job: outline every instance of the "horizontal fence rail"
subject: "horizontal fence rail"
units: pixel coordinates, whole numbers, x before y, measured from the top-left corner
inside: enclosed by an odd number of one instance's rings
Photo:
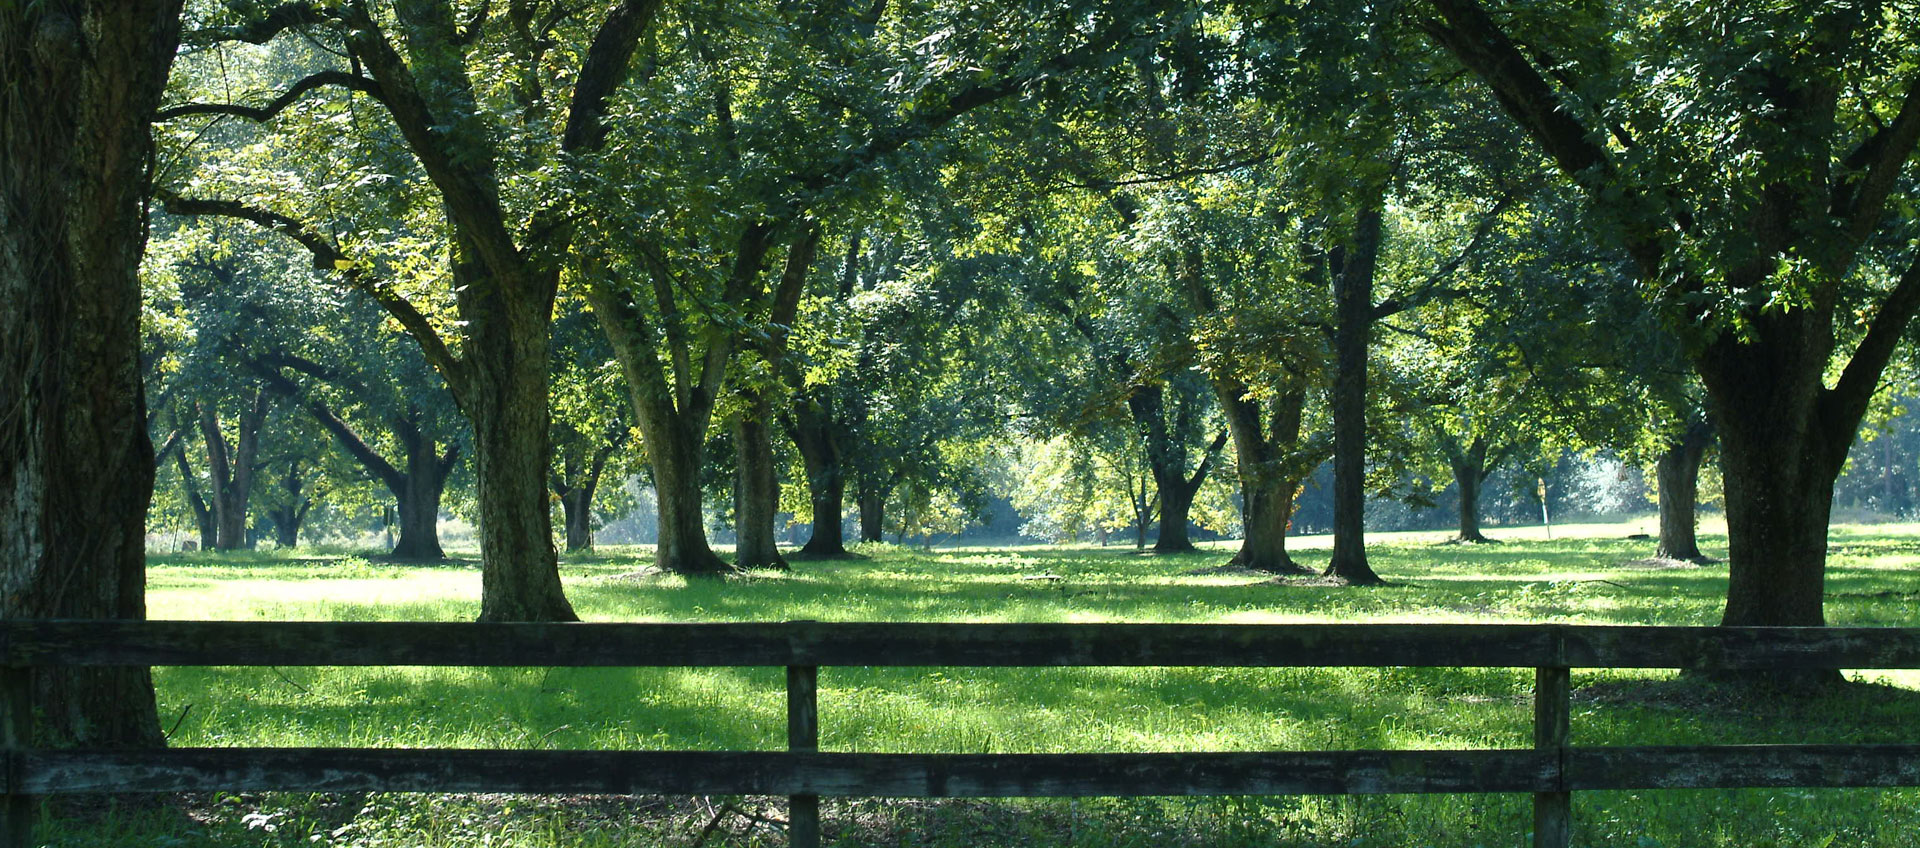
[[[1920,745],[1737,745],[1583,748],[1570,746],[1570,668],[1682,668],[1710,670],[1920,668],[1920,628],[1706,628],[1521,625],[909,624],[883,623],[557,624],[316,622],[0,621],[0,740],[6,801],[0,805],[0,846],[26,846],[34,796],[94,792],[266,791],[395,791],[617,794],[766,794],[790,796],[789,835],[795,846],[819,845],[819,797],[1022,797],[1533,792],[1535,846],[1570,845],[1570,793],[1585,790],[1765,787],[1884,787],[1920,785]],[[184,748],[138,751],[38,750],[22,744],[31,668],[113,666],[309,666],[786,667],[788,751],[559,751],[315,748]],[[1534,667],[1533,749],[1023,754],[886,754],[819,752],[818,669],[837,666],[922,667]]]

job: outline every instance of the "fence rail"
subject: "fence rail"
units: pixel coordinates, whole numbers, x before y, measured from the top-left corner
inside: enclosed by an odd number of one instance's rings
[[[322,622],[0,621],[0,774],[7,799],[0,806],[0,848],[28,845],[33,796],[91,792],[262,791],[404,791],[648,794],[769,794],[790,796],[789,839],[801,848],[819,845],[818,797],[1022,797],[1527,792],[1535,795],[1534,844],[1540,848],[1569,846],[1571,792],[1598,789],[1920,786],[1920,745],[1736,745],[1584,748],[1570,746],[1570,668],[1920,669],[1920,628],[1707,628],[1505,625],[900,624],[796,622],[753,624],[550,624]],[[540,751],[318,748],[183,748],[143,751],[35,750],[23,744],[31,668],[115,665],[208,666],[783,666],[787,669],[788,751]],[[1455,751],[1277,751],[1234,753],[880,754],[818,751],[818,669],[837,666],[1532,667],[1534,671],[1534,748]]]

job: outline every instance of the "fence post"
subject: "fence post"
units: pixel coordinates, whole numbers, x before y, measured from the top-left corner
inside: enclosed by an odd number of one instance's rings
[[[1534,848],[1571,848],[1571,794],[1566,790],[1565,751],[1570,739],[1570,669],[1566,667],[1538,667],[1534,689],[1534,737],[1536,749],[1555,752],[1556,758],[1556,781],[1561,791],[1534,793]]]
[[[0,848],[29,848],[35,815],[35,805],[32,798],[17,791],[18,771],[17,756],[30,745],[32,721],[31,704],[31,671],[26,667],[0,666],[0,749],[4,750],[4,774],[0,776],[6,781],[5,798],[0,803]]]
[[[788,748],[790,752],[817,752],[819,739],[817,685],[818,668],[814,666],[787,666]],[[789,796],[789,835],[791,848],[818,848],[821,840],[818,795],[806,794]]]

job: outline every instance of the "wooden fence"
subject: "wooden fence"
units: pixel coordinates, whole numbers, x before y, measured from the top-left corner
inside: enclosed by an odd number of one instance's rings
[[[1732,745],[1645,747],[1576,747],[1569,745],[1570,668],[1920,669],[1920,628],[1708,628],[1500,625],[887,624],[802,622],[702,624],[480,624],[476,623],[0,621],[0,733],[6,798],[0,809],[0,848],[26,845],[36,795],[91,792],[312,791],[789,795],[791,844],[809,848],[819,845],[818,797],[1022,797],[1526,792],[1534,795],[1534,846],[1564,848],[1570,844],[1570,793],[1581,790],[1764,787],[1875,787],[1920,785],[1920,745]],[[177,748],[139,751],[43,750],[23,746],[31,668],[113,666],[281,666],[786,667],[789,747],[784,751],[631,751],[296,748]],[[818,751],[818,669],[839,666],[936,667],[1534,667],[1534,747],[1519,749],[1177,753],[927,754],[838,753]]]

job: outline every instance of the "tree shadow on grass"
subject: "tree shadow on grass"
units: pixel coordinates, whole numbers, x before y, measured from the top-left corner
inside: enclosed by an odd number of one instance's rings
[[[1649,728],[1676,729],[1675,739],[1624,738],[1607,740],[1607,744],[1700,744],[1780,742],[1785,743],[1897,743],[1913,741],[1912,727],[1920,726],[1920,691],[1869,679],[1855,679],[1813,690],[1782,691],[1693,673],[1661,678],[1613,678],[1590,681],[1573,690],[1575,705],[1588,705],[1599,727],[1640,728],[1639,736]]]

